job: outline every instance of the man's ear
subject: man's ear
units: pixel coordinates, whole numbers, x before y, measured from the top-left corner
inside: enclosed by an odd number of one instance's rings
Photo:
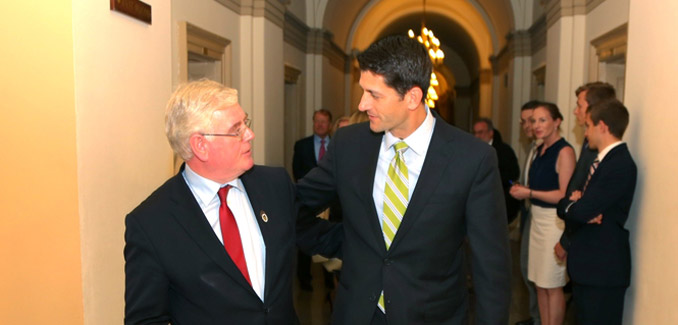
[[[409,109],[412,110],[416,109],[422,103],[422,99],[425,95],[423,91],[420,87],[416,86],[415,86],[408,90],[408,91],[405,95]]]
[[[201,161],[207,161],[208,157],[208,143],[205,137],[195,132],[189,139],[190,146],[193,153],[194,157]]]

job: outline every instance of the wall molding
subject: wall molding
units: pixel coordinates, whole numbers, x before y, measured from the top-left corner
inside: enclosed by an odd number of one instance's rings
[[[591,45],[595,48],[597,57],[599,62],[606,62],[613,61],[625,57],[627,49],[628,23],[624,23],[618,27],[592,40]]]
[[[229,9],[242,16],[263,17],[272,22],[281,28],[284,28],[285,12],[285,0],[214,0]]]
[[[547,30],[546,17],[547,16],[543,15],[538,18],[528,30],[530,34],[530,47],[531,55],[534,55],[540,50],[546,46],[546,38]]]
[[[545,0],[545,7],[547,26],[549,28],[559,20],[563,17],[578,15],[584,15],[588,12],[587,9],[587,2],[591,2],[591,0]],[[592,3],[592,5],[598,6],[597,5]],[[597,1],[599,0],[592,0]]]
[[[308,53],[308,36],[310,32],[310,28],[300,19],[290,12],[286,11],[284,15],[284,20],[283,37],[285,42],[293,46],[304,53]]]

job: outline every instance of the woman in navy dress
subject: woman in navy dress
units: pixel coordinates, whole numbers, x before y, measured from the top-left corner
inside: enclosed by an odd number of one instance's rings
[[[511,190],[511,195],[517,199],[530,199],[532,218],[530,232],[528,259],[528,279],[536,284],[541,321],[545,325],[558,325],[563,323],[565,311],[565,301],[562,288],[566,283],[566,271],[565,262],[558,259],[554,251],[554,247],[559,240],[564,230],[564,222],[556,216],[556,205],[565,195],[566,189],[575,167],[575,155],[572,146],[560,136],[560,125],[563,118],[557,106],[552,103],[544,103],[535,109],[532,117],[533,129],[536,139],[542,140],[529,171],[529,186],[515,185]]]

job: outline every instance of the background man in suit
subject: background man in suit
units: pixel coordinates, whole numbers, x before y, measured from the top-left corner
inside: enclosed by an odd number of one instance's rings
[[[367,112],[370,122],[351,125],[337,131],[325,158],[297,184],[298,196],[302,204],[320,210],[338,195],[343,209],[344,240],[342,245],[343,265],[333,315],[333,324],[463,324],[467,321],[468,299],[466,280],[462,267],[464,257],[462,244],[466,235],[470,240],[474,287],[476,295],[476,324],[507,324],[510,295],[510,260],[505,209],[496,155],[491,147],[436,117],[423,102],[429,86],[432,64],[423,45],[405,36],[389,36],[374,43],[357,57],[361,71],[360,84],[364,91],[358,110]]]
[[[521,234],[520,263],[521,273],[528,292],[530,318],[516,322],[516,325],[540,325],[541,322],[538,305],[536,288],[533,282],[528,279],[527,270],[529,255],[529,239],[531,218],[529,200],[525,200],[520,203],[521,217],[520,225]],[[535,108],[543,104],[539,101],[534,100],[526,102],[521,108],[520,121],[521,127],[526,138],[530,140],[530,148],[525,163],[520,182],[522,184],[528,184],[529,178],[528,178],[530,166],[535,157],[537,145],[536,140],[534,136],[531,117]]]
[[[578,125],[585,128],[585,122],[588,111],[588,107],[602,101],[615,98],[616,94],[615,90],[610,84],[603,82],[591,82],[579,87],[575,92],[577,99],[574,113]],[[582,189],[587,178],[589,169],[598,152],[597,150],[590,147],[586,138],[585,138],[572,176],[568,184],[565,198],[570,196],[573,191]],[[561,260],[565,260],[568,249],[570,244],[569,239],[569,235],[574,229],[575,225],[569,225],[566,220],[566,226],[559,242],[554,248],[555,253]]]
[[[631,261],[628,230],[624,228],[633,198],[636,183],[637,169],[625,143],[621,139],[629,121],[629,114],[624,105],[614,98],[591,105],[586,122],[586,135],[590,147],[599,151],[592,165],[583,189],[575,191],[568,197],[564,198],[559,202],[558,209],[559,216],[578,226],[570,235],[571,244],[567,259],[568,269],[573,285],[573,295],[579,324],[622,324],[624,294],[630,283]]]
[[[504,196],[506,207],[508,223],[511,223],[517,215],[519,208],[519,201],[512,197],[509,193],[510,188],[515,181],[517,181],[520,175],[520,170],[515,153],[511,147],[502,141],[499,131],[494,129],[492,121],[487,118],[480,118],[473,126],[473,132],[474,136],[491,145],[495,149],[497,154],[499,171],[504,192]]]
[[[323,109],[319,109],[313,113],[313,135],[299,140],[295,143],[293,159],[293,174],[295,182],[302,178],[313,168],[317,166],[317,162],[322,158],[327,150],[330,140],[329,136],[332,116],[330,111]],[[310,270],[311,264],[311,257],[300,250],[299,249],[297,257],[297,276],[300,288],[307,291],[312,291],[311,279],[312,278]],[[333,288],[333,282],[332,275],[323,269],[325,280],[325,286],[328,288]]]
[[[292,275],[295,246],[295,222],[294,187],[284,169],[254,166],[251,154],[251,141],[255,138],[248,118],[237,102],[237,91],[212,81],[202,80],[184,85],[175,91],[168,103],[166,114],[166,133],[173,150],[185,160],[185,168],[161,186],[126,217],[125,248],[125,324],[279,324],[290,324],[297,321],[292,299]]]

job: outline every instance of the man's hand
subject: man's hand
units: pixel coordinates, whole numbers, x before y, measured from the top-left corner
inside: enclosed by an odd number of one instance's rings
[[[559,241],[554,247],[554,250],[555,254],[560,261],[563,262],[564,262],[567,256],[567,252],[562,246]]]
[[[601,214],[599,214],[599,215],[592,219],[587,222],[589,224],[602,224],[603,215]]]
[[[574,202],[578,201],[581,197],[582,196],[582,192],[577,190],[572,192],[570,197],[569,200]]]

